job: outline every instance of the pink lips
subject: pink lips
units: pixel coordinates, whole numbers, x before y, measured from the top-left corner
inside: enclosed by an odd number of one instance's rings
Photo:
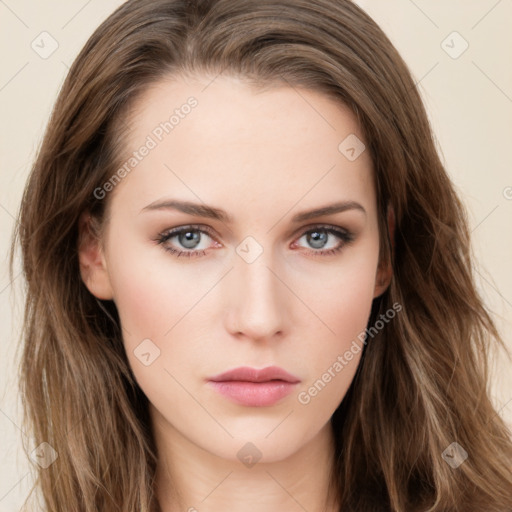
[[[242,405],[256,407],[269,406],[274,404],[292,392],[296,384],[301,380],[277,366],[271,366],[259,370],[254,368],[246,367],[237,368],[212,377],[208,379],[209,384],[218,392],[237,403]]]

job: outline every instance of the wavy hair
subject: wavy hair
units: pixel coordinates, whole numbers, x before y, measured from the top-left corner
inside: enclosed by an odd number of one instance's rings
[[[134,379],[122,345],[122,329],[114,303],[93,298],[80,278],[78,255],[80,214],[90,210],[99,232],[105,221],[108,198],[100,201],[93,192],[119,169],[123,147],[123,125],[135,100],[153,83],[171,75],[233,75],[262,86],[281,84],[318,91],[350,107],[358,119],[373,161],[378,200],[380,240],[389,241],[386,219],[387,205],[392,205],[397,222],[393,244],[381,243],[381,258],[391,259],[395,275],[387,291],[373,302],[372,320],[398,302],[403,311],[368,343],[348,393],[332,417],[336,449],[332,485],[345,512],[394,511],[504,512],[512,510],[512,434],[492,405],[488,384],[490,347],[505,346],[475,286],[467,216],[438,155],[425,109],[409,70],[386,35],[362,9],[348,0],[130,0],[121,6],[98,27],[75,60],[62,86],[25,189],[11,251],[11,273],[15,247],[20,244],[26,289],[20,365],[25,427],[38,443],[47,442],[58,452],[58,459],[46,469],[36,465],[38,487],[48,511],[102,512],[115,510],[153,512],[160,510],[154,487],[157,455],[151,432],[146,398]],[[456,470],[446,463],[441,454],[455,441],[470,455]]]

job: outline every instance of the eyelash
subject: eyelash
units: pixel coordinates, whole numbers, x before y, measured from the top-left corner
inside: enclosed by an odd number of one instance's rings
[[[166,251],[170,252],[177,257],[185,256],[186,257],[197,257],[206,255],[206,250],[197,250],[181,251],[169,246],[164,245],[168,240],[178,235],[191,231],[196,231],[209,236],[215,240],[212,230],[205,226],[193,225],[189,225],[160,233],[155,241]],[[347,245],[354,241],[354,235],[350,232],[344,229],[337,228],[330,225],[316,225],[302,233],[298,238],[302,238],[305,235],[317,231],[322,231],[336,236],[342,240],[341,244],[334,248],[323,250],[309,250],[308,252],[316,256],[327,256],[335,254],[339,252]]]

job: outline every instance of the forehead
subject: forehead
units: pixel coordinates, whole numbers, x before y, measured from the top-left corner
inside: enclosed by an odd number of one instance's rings
[[[257,88],[235,77],[219,76],[215,78],[169,78],[154,84],[141,95],[133,106],[127,120],[123,165],[130,171],[116,188],[115,195],[136,196],[149,203],[166,193],[182,199],[204,200],[210,204],[230,204],[246,208],[255,203],[262,209],[299,203],[305,208],[308,204],[340,199],[355,199],[373,202],[372,163],[368,151],[364,151],[364,138],[354,114],[347,106],[319,92],[287,85]]]

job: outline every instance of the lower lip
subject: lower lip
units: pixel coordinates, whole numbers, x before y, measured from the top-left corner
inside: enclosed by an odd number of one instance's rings
[[[257,383],[244,381],[223,381],[219,382],[213,381],[209,381],[216,391],[237,403],[246,406],[256,407],[271,406],[292,392],[297,383],[275,380],[271,381]]]

